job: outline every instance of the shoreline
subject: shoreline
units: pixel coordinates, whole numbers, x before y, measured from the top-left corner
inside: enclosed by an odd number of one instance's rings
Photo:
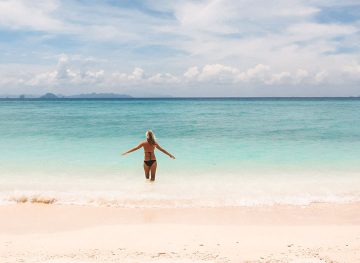
[[[51,227],[55,222],[65,230],[71,225],[67,224],[81,218],[81,227],[103,224],[167,224],[218,225],[360,225],[360,202],[343,204],[333,203],[315,203],[307,205],[272,205],[250,206],[224,207],[216,207],[212,208],[206,207],[176,208],[129,208],[117,207],[51,204],[34,203],[16,204],[0,206],[0,214],[3,215],[0,221],[0,234],[11,230],[11,225],[18,230],[29,231],[34,227],[32,220],[41,220],[41,228]],[[22,220],[25,213],[28,220]]]
[[[360,258],[360,203],[342,204],[317,203],[305,206],[268,206],[225,208],[131,208],[97,207],[66,205],[20,204],[0,206],[0,249],[0,262],[37,262],[55,263],[119,262],[304,262],[308,263],[331,262],[358,262]]]

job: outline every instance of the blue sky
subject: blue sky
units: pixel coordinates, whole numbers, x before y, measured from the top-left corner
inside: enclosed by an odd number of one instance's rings
[[[70,94],[93,92],[113,92],[141,96],[173,95],[177,96],[360,96],[360,1],[306,0],[276,0],[272,1],[258,0],[155,1],[35,0],[0,0],[0,94],[40,94],[47,92]]]

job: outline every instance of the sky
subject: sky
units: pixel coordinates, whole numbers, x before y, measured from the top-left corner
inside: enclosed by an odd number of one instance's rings
[[[101,0],[0,0],[0,94],[43,94],[47,92],[66,95],[85,93],[118,93],[136,96],[346,96],[360,96],[360,0],[354,0],[197,0],[191,1],[151,0]]]

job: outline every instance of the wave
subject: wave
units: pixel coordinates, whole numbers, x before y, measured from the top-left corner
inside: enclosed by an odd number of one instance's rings
[[[360,195],[335,195],[313,196],[308,195],[280,196],[265,196],[231,198],[185,198],[181,199],[167,198],[151,198],[147,197],[129,198],[125,198],[120,196],[108,195],[101,193],[80,193],[64,193],[58,192],[44,193],[22,192],[14,193],[0,193],[0,205],[19,204],[23,204],[28,203],[33,204],[56,205],[73,205],[109,207],[136,208],[180,208],[203,207],[225,207],[260,206],[283,205],[307,205],[315,203],[347,203],[360,202]]]
[[[137,207],[224,207],[274,205],[278,204],[289,205],[307,205],[313,203],[344,203],[360,201],[360,178],[355,173],[338,175],[317,173],[301,174],[263,174],[235,175],[223,173],[221,176],[197,174],[184,179],[180,176],[169,175],[154,184],[140,180],[135,177],[126,177],[119,179],[115,177],[105,175],[94,178],[90,178],[78,176],[52,177],[33,176],[34,180],[29,185],[23,176],[18,178],[12,177],[3,177],[0,183],[0,205],[22,203],[54,205],[58,204],[94,206]]]

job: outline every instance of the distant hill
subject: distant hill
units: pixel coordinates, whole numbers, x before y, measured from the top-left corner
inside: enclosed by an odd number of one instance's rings
[[[61,95],[56,95],[53,93],[47,93],[43,95],[38,97],[38,98],[43,99],[57,99],[62,98],[60,99],[73,98],[78,98],[91,99],[95,98],[96,99],[115,98],[133,98],[130,96],[125,94],[107,93],[95,93],[79,94],[67,96]],[[19,98],[23,98],[25,97],[21,97]]]
[[[45,99],[55,99],[59,98],[59,97],[52,93],[47,93],[43,95],[38,98]]]
[[[89,93],[87,94],[82,94],[67,96],[64,97],[66,98],[133,98],[130,96],[125,94],[107,93]]]

